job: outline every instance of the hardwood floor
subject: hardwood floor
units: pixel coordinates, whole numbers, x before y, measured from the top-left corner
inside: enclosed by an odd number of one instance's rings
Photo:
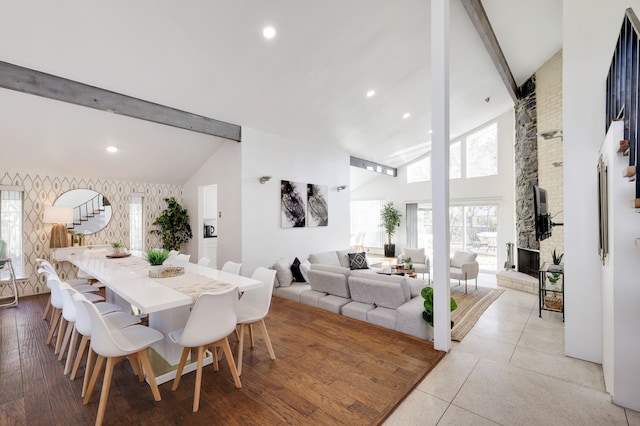
[[[192,413],[195,373],[184,375],[177,391],[171,391],[172,382],[160,385],[162,400],[156,403],[147,384],[138,382],[127,362],[121,362],[115,368],[104,424],[163,425],[219,424],[230,425],[268,425],[291,424],[299,425],[362,424],[379,424],[407,394],[437,363],[445,354],[434,350],[431,343],[324,311],[275,297],[266,322],[278,360],[271,360],[258,328],[254,328],[256,340],[254,349],[249,349],[249,339],[245,339],[244,363],[241,389],[236,389],[226,363],[222,362],[216,373],[211,366],[204,368],[200,406],[198,413]],[[95,422],[101,383],[97,386],[89,405],[83,405],[81,397],[82,376],[71,382],[63,373],[64,363],[54,356],[52,347],[44,344],[49,327],[41,318],[47,295],[22,298],[17,308],[0,309],[0,425],[89,425]],[[233,351],[237,351],[237,342],[233,335],[230,339]]]

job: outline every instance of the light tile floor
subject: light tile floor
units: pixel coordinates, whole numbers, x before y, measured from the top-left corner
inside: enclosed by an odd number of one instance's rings
[[[506,291],[487,310],[462,342],[453,342],[449,353],[390,416],[384,425],[573,425],[640,425],[640,413],[614,405],[605,389],[601,366],[564,356],[564,327],[560,313],[543,311],[542,318],[538,318],[538,300],[536,295],[505,289]],[[497,288],[494,274],[482,274],[478,285]]]

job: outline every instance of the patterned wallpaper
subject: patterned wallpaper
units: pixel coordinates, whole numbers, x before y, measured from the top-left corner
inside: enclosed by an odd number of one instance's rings
[[[66,191],[83,188],[94,190],[102,194],[112,203],[112,218],[104,229],[86,237],[85,245],[109,244],[114,241],[121,241],[128,247],[129,235],[129,198],[132,193],[144,193],[146,239],[145,243],[147,248],[161,247],[161,243],[157,235],[150,234],[153,222],[166,207],[165,198],[174,197],[182,203],[182,186],[85,178],[11,174],[5,173],[0,179],[0,185],[22,186],[24,190],[24,236],[25,274],[28,280],[19,285],[19,295],[23,296],[48,292],[44,278],[38,276],[35,266],[36,258],[50,259],[49,238],[50,226],[42,223],[44,206],[53,204],[57,197]],[[61,278],[74,277],[76,272],[70,263],[62,262],[55,265]],[[0,295],[7,295],[10,290],[7,285],[2,287]]]

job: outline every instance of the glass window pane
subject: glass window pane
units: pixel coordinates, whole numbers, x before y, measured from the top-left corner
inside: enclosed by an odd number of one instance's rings
[[[461,141],[456,141],[450,145],[450,171],[449,169],[450,179],[461,178],[461,172],[462,168],[461,161]]]
[[[431,158],[432,157],[428,156],[414,163],[407,166],[407,183],[422,182],[429,181],[431,176]]]
[[[4,191],[0,189],[0,239],[4,240],[7,244],[7,249],[6,256],[11,258],[15,273],[19,276],[24,276],[23,230],[23,208],[22,191],[8,190]]]
[[[144,226],[143,203],[143,197],[138,195],[131,195],[130,200],[130,209],[129,213],[130,225],[130,237],[129,248],[132,250],[137,250],[144,251]]]
[[[357,241],[364,247],[369,247],[382,248],[384,244],[384,230],[380,224],[380,212],[383,207],[383,200],[357,200],[350,203],[350,217],[351,225],[352,245],[354,245],[356,237],[362,241]]]
[[[494,123],[468,136],[466,140],[466,177],[479,177],[484,176],[497,175],[497,125]]]

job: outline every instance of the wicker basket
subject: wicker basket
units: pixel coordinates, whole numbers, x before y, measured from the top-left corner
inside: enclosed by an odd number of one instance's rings
[[[184,267],[166,266],[159,272],[149,271],[149,276],[153,278],[166,278],[178,276],[184,274]]]
[[[558,310],[562,310],[563,306],[563,299],[555,295],[551,295],[553,296],[549,296],[545,297],[544,302],[546,308],[551,309]]]

